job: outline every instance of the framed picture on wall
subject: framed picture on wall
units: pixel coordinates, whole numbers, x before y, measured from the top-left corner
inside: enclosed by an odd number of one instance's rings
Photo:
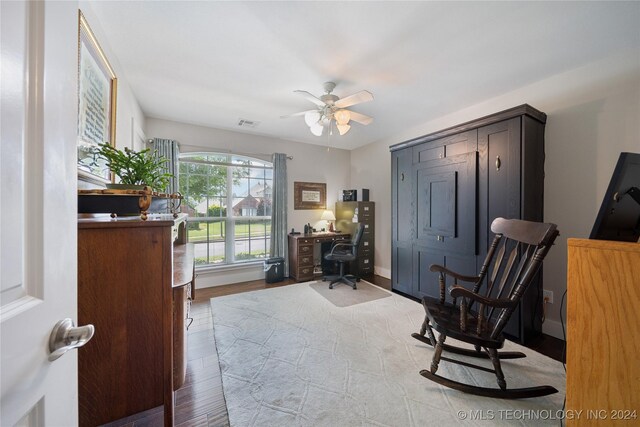
[[[294,209],[297,210],[326,209],[326,183],[294,182]]]
[[[105,142],[115,146],[117,82],[115,73],[81,11],[79,11],[78,78],[78,141],[77,145],[78,159],[78,171],[79,177],[92,181],[108,183],[112,180],[111,173],[103,160],[98,158],[96,151],[98,145]]]

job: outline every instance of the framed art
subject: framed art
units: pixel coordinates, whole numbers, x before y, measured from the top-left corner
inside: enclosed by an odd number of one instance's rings
[[[326,183],[294,182],[294,210],[326,209]]]
[[[79,177],[92,181],[107,183],[112,181],[112,175],[103,159],[99,159],[96,153],[99,144],[106,142],[115,146],[117,82],[115,73],[81,11],[79,11],[78,77],[78,142],[77,146],[78,160],[78,171]]]

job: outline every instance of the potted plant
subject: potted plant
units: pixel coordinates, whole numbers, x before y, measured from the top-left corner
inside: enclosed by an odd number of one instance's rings
[[[167,186],[170,179],[174,175],[166,172],[164,166],[169,160],[165,158],[157,158],[152,154],[150,149],[145,149],[141,151],[137,152],[126,147],[122,150],[117,149],[108,143],[99,144],[97,153],[101,158],[105,159],[108,167],[120,180],[120,185],[107,184],[110,189],[114,187],[132,189],[141,189],[148,186],[156,190],[163,191]]]

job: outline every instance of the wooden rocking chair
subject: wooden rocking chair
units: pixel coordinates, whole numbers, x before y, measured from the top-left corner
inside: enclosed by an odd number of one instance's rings
[[[440,298],[423,297],[422,301],[426,315],[419,334],[413,333],[413,337],[436,348],[430,369],[420,371],[421,375],[441,385],[474,395],[512,399],[536,397],[556,393],[556,389],[550,386],[544,386],[507,390],[506,383],[499,360],[526,357],[522,352],[497,352],[504,344],[503,329],[541,265],[543,260],[559,233],[553,224],[496,218],[490,227],[495,236],[478,276],[467,276],[459,274],[439,265],[430,265],[430,271],[439,273]],[[484,371],[495,373],[499,389],[482,387],[460,383],[436,374],[440,359]],[[491,360],[494,370],[484,367],[442,356],[442,351]],[[447,336],[475,346],[475,350],[444,344]],[[445,301],[445,276],[453,277],[454,283],[448,290],[453,301]],[[459,285],[458,281],[473,283],[472,291]],[[485,286],[482,286],[493,260],[493,268]],[[439,332],[437,341],[432,328]],[[481,287],[486,289],[480,293]]]

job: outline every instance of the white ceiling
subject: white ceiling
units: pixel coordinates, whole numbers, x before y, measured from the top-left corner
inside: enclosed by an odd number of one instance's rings
[[[312,136],[302,117],[283,119],[279,116],[314,108],[312,104],[293,91],[299,88],[321,96],[324,81],[337,82],[334,94],[343,97],[364,89],[374,93],[374,101],[351,108],[376,118],[368,127],[355,124],[346,136],[333,135],[328,144],[342,148],[356,148],[522,86],[626,50],[640,55],[640,3],[596,2],[258,2],[182,2],[95,1],[90,3],[146,116],[317,144],[327,145],[327,138]],[[261,122],[254,130],[236,126],[240,118]]]

